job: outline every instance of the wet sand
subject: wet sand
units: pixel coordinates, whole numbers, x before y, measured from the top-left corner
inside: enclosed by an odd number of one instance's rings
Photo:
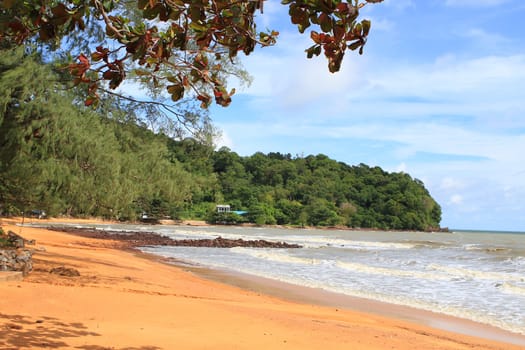
[[[35,228],[13,226],[13,221],[2,219],[3,230],[11,229],[29,239],[35,239],[34,271],[22,281],[11,281],[0,283],[0,349],[35,349],[40,348],[101,350],[106,349],[369,349],[524,349],[525,347],[487,339],[487,335],[498,340],[480,325],[471,325],[476,331],[468,333],[483,336],[477,337],[431,328],[450,321],[431,316],[429,321],[423,321],[412,314],[402,316],[392,304],[374,309],[368,301],[347,299],[317,290],[311,290],[246,276],[202,270],[196,274],[188,267],[178,267],[148,255],[121,249],[120,242],[91,239]],[[75,269],[81,276],[63,276],[50,272],[57,267]],[[512,341],[503,334],[503,340]]]

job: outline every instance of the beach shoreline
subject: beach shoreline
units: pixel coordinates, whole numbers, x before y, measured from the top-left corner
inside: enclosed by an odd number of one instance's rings
[[[90,349],[105,347],[118,348],[148,346],[155,349],[184,348],[317,348],[408,349],[413,348],[436,349],[462,349],[472,347],[483,349],[518,349],[524,347],[501,342],[508,335],[502,334],[495,337],[482,327],[469,334],[485,337],[473,337],[429,327],[440,327],[436,324],[421,324],[420,320],[400,317],[381,306],[376,312],[366,305],[360,310],[339,300],[332,294],[269,281],[256,277],[209,269],[195,269],[184,265],[176,266],[161,258],[142,253],[119,250],[118,242],[99,241],[36,228],[13,226],[18,221],[1,219],[4,229],[11,229],[29,239],[36,239],[35,271],[23,282],[8,282],[0,284],[0,348],[38,348],[38,341],[42,347],[67,348],[74,347]],[[55,264],[77,269],[81,273],[79,278],[52,275],[49,271]],[[42,323],[49,323],[64,335],[59,342],[41,328]],[[500,341],[486,339],[487,335]],[[440,320],[431,317],[436,322],[449,322]]]
[[[311,304],[375,315],[420,324],[445,331],[497,341],[507,342],[525,347],[525,336],[520,334],[507,331],[490,325],[452,316],[401,305],[346,295],[321,289],[297,285],[231,270],[211,268],[198,266],[192,266],[183,261],[176,261],[171,263],[200,277],[227,284],[260,294],[267,295],[292,302],[306,304]]]

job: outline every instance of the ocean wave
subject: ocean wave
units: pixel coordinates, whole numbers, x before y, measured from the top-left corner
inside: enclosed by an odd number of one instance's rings
[[[525,277],[521,275],[510,273],[490,271],[475,270],[467,268],[459,267],[445,266],[437,264],[430,264],[428,268],[435,271],[444,272],[449,275],[466,279],[480,279],[484,280],[507,281],[518,281],[522,282],[525,281]]]
[[[219,236],[226,238],[238,238],[242,236],[237,234],[230,234],[222,232],[209,231],[197,230],[193,230],[177,229],[173,231],[172,230],[167,234],[174,239],[181,238],[181,236],[186,237],[213,238]]]
[[[502,289],[507,292],[521,296],[525,296],[525,286],[519,286],[515,284],[506,282],[502,284]]]
[[[442,241],[422,240],[406,240],[402,243],[412,245],[417,248],[434,248],[449,247],[455,245],[455,243],[453,242]]]
[[[411,249],[415,247],[415,245],[410,243],[385,242],[371,241],[357,241],[346,239],[323,237],[310,237],[302,236],[300,237],[286,237],[286,241],[291,241],[302,245],[309,248],[332,247],[347,249],[364,250],[388,250],[407,249]]]
[[[511,248],[503,247],[488,247],[484,245],[478,244],[467,244],[463,246],[463,250],[464,249],[468,251],[481,251],[489,253],[497,253],[508,252],[512,250]]]
[[[168,234],[169,237],[176,240],[179,239],[185,239],[189,238],[194,239],[213,239],[219,237],[235,240],[237,239],[250,240],[264,240],[274,242],[282,242],[286,237],[281,237],[261,235],[248,235],[240,233],[233,233],[213,231],[204,231],[182,230],[177,229],[174,233],[173,231]]]
[[[525,257],[523,256],[515,256],[517,257],[508,258],[506,261],[515,266],[521,267],[525,267]]]
[[[407,270],[395,269],[365,265],[366,264],[343,262],[340,261],[336,263],[336,266],[349,271],[365,273],[377,275],[392,276],[402,277],[415,278],[430,280],[450,280],[450,277],[442,274],[438,274],[431,272],[420,271],[412,270]]]
[[[267,249],[254,249],[239,247],[234,247],[229,250],[234,253],[246,255],[259,259],[278,262],[299,264],[308,265],[316,265],[321,263],[319,260],[311,258],[305,258],[292,256],[285,253],[277,252],[275,250]]]

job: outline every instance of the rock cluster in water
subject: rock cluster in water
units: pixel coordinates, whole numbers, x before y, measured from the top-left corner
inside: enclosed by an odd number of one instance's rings
[[[161,246],[175,246],[198,247],[228,248],[237,247],[264,248],[302,248],[297,244],[292,244],[284,242],[275,242],[263,240],[228,239],[220,237],[213,239],[191,239],[177,240],[151,232],[128,232],[99,230],[91,228],[52,227],[48,229],[77,235],[89,238],[104,239],[122,242],[128,247]]]

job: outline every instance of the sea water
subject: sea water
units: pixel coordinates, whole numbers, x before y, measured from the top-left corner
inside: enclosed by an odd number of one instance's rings
[[[304,248],[296,249],[245,248],[144,247],[143,251],[208,267],[232,270],[303,286],[318,288],[333,292],[427,310],[484,323],[506,330],[525,335],[525,233],[461,231],[442,233],[364,231],[228,227],[217,226],[205,227],[117,225],[100,225],[105,229],[155,232],[176,239],[223,238],[252,240],[259,239],[301,244]]]

